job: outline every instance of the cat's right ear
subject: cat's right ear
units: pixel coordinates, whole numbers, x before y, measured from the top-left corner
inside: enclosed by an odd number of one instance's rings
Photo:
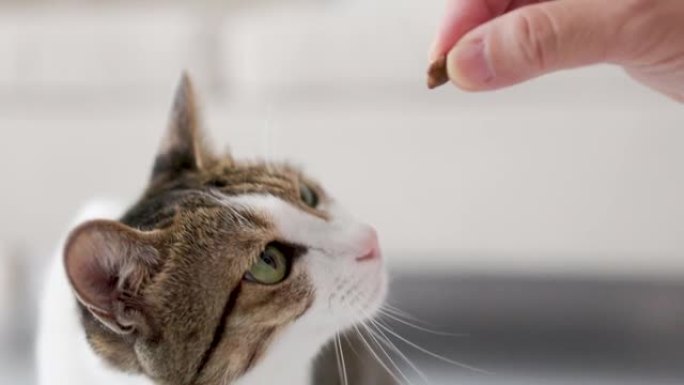
[[[188,171],[197,171],[205,168],[212,157],[204,142],[201,126],[201,121],[194,88],[188,74],[184,73],[177,88],[170,116],[168,129],[163,139],[156,158],[151,180],[170,179]]]
[[[158,268],[160,236],[158,232],[142,232],[113,221],[100,220],[85,223],[73,231],[67,242],[64,253],[64,264],[69,281],[80,303],[96,318],[104,325],[118,334],[127,334],[134,330],[144,330],[151,325],[145,317],[149,312],[142,297],[142,290]]]

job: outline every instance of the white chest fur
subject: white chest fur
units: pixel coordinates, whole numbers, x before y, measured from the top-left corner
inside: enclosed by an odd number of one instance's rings
[[[277,383],[292,385],[307,385],[311,383],[311,363],[325,341],[328,334],[324,332],[317,333],[311,323],[307,322],[307,315],[285,330],[270,346],[268,352],[262,359],[259,365],[238,380],[235,385],[259,385]]]
[[[81,326],[73,293],[69,284],[62,263],[61,246],[52,260],[40,305],[40,318],[36,353],[39,385],[154,385],[152,382],[140,376],[131,376],[117,372],[105,365],[92,350],[86,340],[85,334]],[[116,205],[104,202],[95,202],[88,205],[77,218],[76,224],[92,219],[116,218],[122,210]]]

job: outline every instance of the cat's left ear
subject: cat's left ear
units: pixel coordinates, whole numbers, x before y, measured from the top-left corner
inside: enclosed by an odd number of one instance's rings
[[[204,142],[200,117],[193,85],[188,75],[184,73],[177,89],[172,109],[168,128],[157,155],[153,171],[152,180],[171,179],[185,172],[201,170],[206,167],[213,157]]]
[[[147,317],[150,312],[143,297],[143,290],[158,268],[160,259],[161,237],[159,232],[144,232],[130,228],[118,222],[99,220],[85,223],[73,231],[68,240],[64,252],[64,264],[69,281],[80,303],[97,319],[105,326],[119,334],[127,334],[134,330],[143,331],[150,330],[151,322]]]

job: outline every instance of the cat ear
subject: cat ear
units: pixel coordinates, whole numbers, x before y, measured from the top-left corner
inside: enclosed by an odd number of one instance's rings
[[[83,224],[73,231],[67,242],[64,253],[64,260],[67,276],[79,301],[94,316],[110,329],[119,334],[127,334],[137,328],[145,328],[144,303],[141,299],[141,289],[145,282],[150,278],[159,262],[158,239],[158,233],[137,231],[117,222],[109,221],[93,221]]]
[[[200,118],[193,85],[188,75],[184,73],[177,88],[166,135],[162,142],[155,161],[152,179],[157,180],[161,178],[172,178],[186,171],[197,171],[205,167],[210,157],[209,151],[205,147],[203,142]]]

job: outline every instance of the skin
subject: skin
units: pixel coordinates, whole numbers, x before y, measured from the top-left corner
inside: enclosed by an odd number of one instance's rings
[[[614,0],[608,1],[580,0],[448,0],[446,14],[431,51],[431,62],[446,55],[448,78],[457,86],[468,91],[483,91],[504,88],[555,71],[601,63],[610,63],[620,66],[635,80],[679,102],[684,102],[684,0]]]

